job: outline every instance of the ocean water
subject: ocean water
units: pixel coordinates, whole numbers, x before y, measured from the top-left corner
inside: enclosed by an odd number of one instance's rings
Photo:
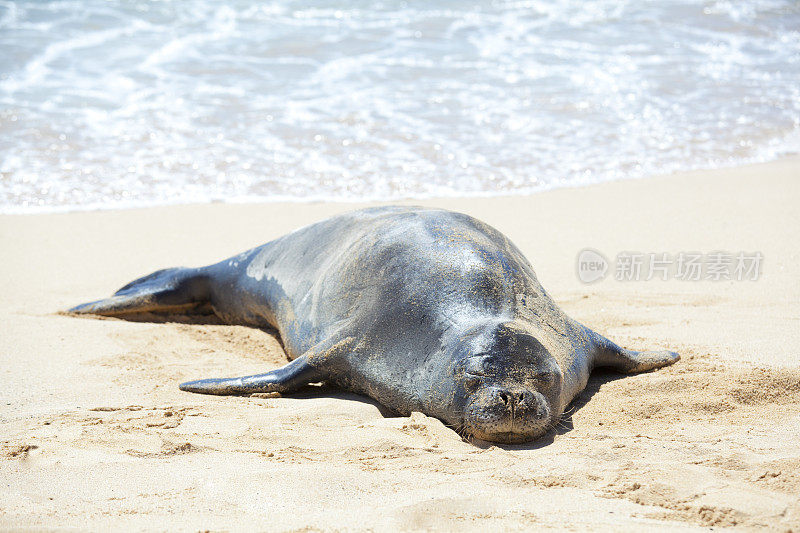
[[[800,3],[786,0],[654,0],[368,1],[288,0],[275,2],[191,0],[161,1],[115,0],[0,1],[0,212],[29,212],[211,201],[349,199],[513,194],[569,185],[768,160],[800,151]]]

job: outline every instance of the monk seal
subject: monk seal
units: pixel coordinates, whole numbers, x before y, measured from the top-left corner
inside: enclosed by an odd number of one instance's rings
[[[171,268],[158,271],[127,284],[109,298],[73,307],[71,313],[126,317],[131,313],[158,312],[186,314],[213,313],[227,323],[278,329],[290,362],[281,368],[253,376],[193,381],[179,385],[183,391],[232,396],[269,392],[290,393],[310,383],[324,382],[347,391],[366,395],[403,416],[418,411],[440,419],[461,434],[499,443],[519,443],[537,439],[553,428],[570,402],[584,389],[593,367],[605,366],[626,373],[644,372],[674,363],[680,356],[672,351],[635,351],[624,349],[567,316],[543,289],[525,256],[499,231],[465,214],[419,207],[378,207],[339,215],[303,228],[222,262],[201,268]]]

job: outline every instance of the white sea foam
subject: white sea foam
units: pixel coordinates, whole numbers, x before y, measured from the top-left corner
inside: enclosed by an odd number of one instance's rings
[[[716,1],[522,0],[473,3],[439,0],[420,4],[401,1],[287,1],[273,2],[190,0],[157,2],[78,0],[0,2],[0,212],[84,209],[210,201],[348,199],[515,194],[568,185],[768,160],[800,151],[800,5],[789,0]]]

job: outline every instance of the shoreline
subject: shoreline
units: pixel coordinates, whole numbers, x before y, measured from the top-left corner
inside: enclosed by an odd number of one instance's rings
[[[541,187],[514,192],[497,192],[481,191],[458,195],[444,196],[431,195],[415,196],[350,198],[304,197],[239,197],[232,199],[210,199],[202,202],[170,203],[115,205],[89,204],[89,207],[72,205],[37,207],[31,209],[43,209],[39,211],[27,211],[28,207],[13,207],[6,212],[0,206],[0,216],[15,216],[65,214],[111,211],[121,211],[157,208],[214,205],[220,204],[229,205],[317,204],[321,203],[338,204],[379,204],[383,205],[394,203],[407,204],[415,202],[450,201],[482,199],[497,199],[533,196],[562,189],[571,190],[613,183],[654,179],[661,179],[689,174],[726,171],[756,166],[787,163],[793,164],[800,160],[800,154],[779,156],[765,161],[755,161],[749,160],[709,167],[700,167],[688,170],[680,170],[672,172],[622,177],[607,180],[545,185]]]
[[[206,397],[179,392],[177,383],[193,378],[254,373],[285,362],[279,342],[266,332],[233,326],[91,320],[56,314],[70,305],[108,295],[126,282],[159,268],[213,263],[335,213],[377,203],[218,203],[62,213],[0,215],[0,245],[5,252],[0,289],[0,366],[5,386],[0,405],[0,484],[0,528],[249,529],[254,523],[267,530],[312,529],[508,529],[691,530],[719,526],[800,528],[800,359],[796,348],[800,343],[800,157],[767,163],[555,189],[526,196],[409,200],[390,203],[437,206],[469,213],[504,232],[528,256],[543,286],[569,315],[627,348],[678,350],[683,360],[658,372],[626,377],[600,372],[593,377],[564,428],[544,441],[524,446],[478,446],[464,442],[435,419],[422,416],[388,417],[369,399],[333,392],[282,398]],[[611,259],[621,253],[760,252],[764,267],[758,281],[618,281],[612,277],[587,285],[576,276],[576,255],[589,247]]]

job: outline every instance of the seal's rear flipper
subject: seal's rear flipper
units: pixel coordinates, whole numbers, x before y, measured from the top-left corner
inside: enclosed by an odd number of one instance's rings
[[[146,312],[166,313],[179,311],[184,312],[198,310],[209,304],[209,292],[208,279],[202,269],[190,268],[170,268],[158,271],[133,281],[120,289],[111,298],[81,304],[68,310],[67,313],[112,316],[121,316]]]
[[[309,364],[307,356],[303,355],[283,367],[261,374],[235,378],[205,379],[183,383],[179,386],[181,390],[203,394],[222,395],[246,395],[256,393],[266,393],[273,392],[286,393],[295,391],[302,387],[311,383],[323,381],[325,374],[317,368]]]

